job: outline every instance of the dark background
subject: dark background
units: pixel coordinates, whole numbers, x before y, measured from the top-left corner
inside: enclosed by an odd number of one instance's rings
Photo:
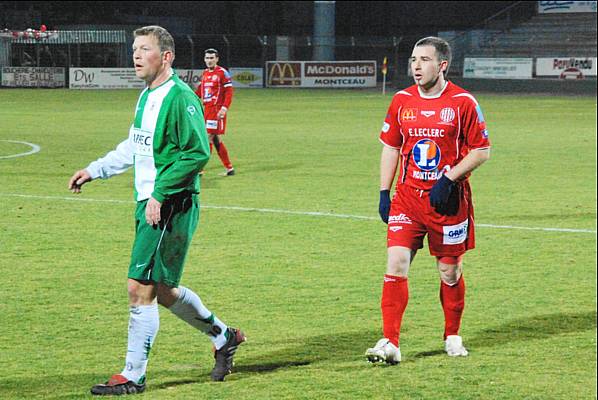
[[[152,18],[166,27],[174,34],[235,34],[303,36],[313,34],[313,1],[287,1],[283,2],[253,1],[220,1],[208,2],[200,1],[124,2],[102,1],[1,1],[0,6],[0,29],[18,29],[37,28],[43,23],[50,29],[66,29],[78,24],[93,25],[127,25],[150,22]],[[335,6],[336,19],[335,26],[337,36],[397,36],[420,32],[467,29],[473,27],[516,1],[445,1],[439,2],[417,1],[336,1]],[[538,2],[529,0],[530,11],[534,10]]]

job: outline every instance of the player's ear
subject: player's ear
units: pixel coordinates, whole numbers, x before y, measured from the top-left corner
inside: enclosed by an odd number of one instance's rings
[[[174,53],[171,51],[167,51],[164,51],[162,55],[163,59],[163,62],[168,62],[166,63],[172,64],[174,60]]]
[[[446,60],[442,60],[440,64],[440,72],[446,73],[448,66],[448,61]]]

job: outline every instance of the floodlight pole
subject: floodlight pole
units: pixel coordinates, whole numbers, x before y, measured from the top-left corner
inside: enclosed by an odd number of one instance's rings
[[[191,68],[193,71],[194,67],[194,60],[195,62],[194,55],[194,43],[192,39],[191,35],[186,35],[187,38],[191,45],[190,49],[191,63]]]
[[[227,35],[222,35],[222,37],[224,41],[226,44],[226,49],[227,58],[226,60],[227,66],[230,70],[232,64],[231,62],[231,58],[230,43],[226,36]]]

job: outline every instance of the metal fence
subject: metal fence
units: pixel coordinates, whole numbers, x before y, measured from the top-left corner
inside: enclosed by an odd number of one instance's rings
[[[57,35],[44,39],[17,37],[19,38],[3,38],[0,42],[1,52],[4,56],[0,60],[0,66],[68,67],[123,67],[130,64],[130,60],[127,56],[128,37],[125,31],[60,31]]]
[[[131,32],[124,31],[62,31],[54,38],[45,40],[25,39],[2,40],[5,55],[4,62],[0,61],[1,66],[78,67],[126,67],[131,65],[133,36]],[[204,49],[215,48],[220,51],[220,64],[226,67],[263,67],[268,60],[287,60],[306,61],[311,60],[316,46],[310,36],[268,36],[246,35],[186,35],[175,36],[176,56],[174,66],[180,68],[201,69],[205,67],[204,60]],[[380,65],[386,56],[389,61],[389,78],[395,73],[395,66],[401,41],[401,37],[336,37],[333,50],[335,60],[376,60]]]

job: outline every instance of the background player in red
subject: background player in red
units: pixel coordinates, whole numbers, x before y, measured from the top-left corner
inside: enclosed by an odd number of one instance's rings
[[[402,319],[409,299],[408,271],[417,251],[423,247],[423,238],[428,234],[429,252],[435,257],[440,275],[440,297],[445,319],[444,346],[448,356],[467,356],[468,352],[463,345],[459,332],[465,297],[465,283],[462,274],[462,258],[465,252],[475,247],[473,204],[468,178],[473,170],[489,159],[490,145],[483,115],[475,98],[470,93],[445,79],[451,60],[450,46],[445,40],[435,37],[420,39],[415,45],[410,59],[415,85],[396,93],[388,110],[379,140],[384,144],[381,157],[380,216],[387,225],[387,269],[384,278],[381,303],[384,337],[365,352],[368,361],[395,364],[401,361],[399,342]],[[399,168],[395,194],[391,203],[389,191]]]
[[[210,48],[205,50],[204,60],[207,68],[203,72],[201,81],[196,91],[196,93],[203,103],[204,107],[204,116],[211,149],[215,146],[220,159],[226,170],[222,175],[231,176],[235,174],[235,171],[229,157],[227,149],[221,138],[225,133],[227,112],[232,101],[233,93],[233,86],[231,76],[227,70],[218,65],[219,58],[219,54],[216,49]]]

